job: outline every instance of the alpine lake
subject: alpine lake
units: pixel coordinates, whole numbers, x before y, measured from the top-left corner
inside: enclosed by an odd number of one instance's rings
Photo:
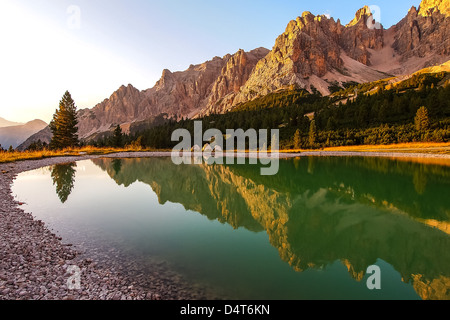
[[[450,165],[371,157],[305,157],[281,160],[278,175],[261,176],[259,165],[217,164],[176,165],[168,158],[150,158],[96,159],[58,165],[22,173],[17,177],[12,188],[17,200],[24,203],[23,209],[42,221],[66,242],[103,265],[113,264],[123,273],[144,283],[154,290],[167,286],[176,299],[180,284],[197,299],[301,300],[343,299],[424,300],[450,299]],[[373,265],[378,271],[378,288],[370,287]]]

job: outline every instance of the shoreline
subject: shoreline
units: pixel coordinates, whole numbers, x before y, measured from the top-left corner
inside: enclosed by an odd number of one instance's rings
[[[159,300],[160,296],[155,293],[146,291],[137,284],[122,276],[113,270],[98,266],[92,259],[80,257],[81,253],[75,250],[71,244],[66,244],[41,221],[34,219],[31,213],[26,212],[20,208],[21,204],[14,199],[11,187],[18,174],[51,165],[95,158],[91,156],[63,157],[36,160],[27,160],[0,164],[0,289],[0,300],[139,300],[143,299],[154,300]],[[77,266],[81,272],[81,290],[70,290],[66,284],[71,275],[68,271],[70,266]]]
[[[74,249],[70,244],[66,244],[41,221],[34,219],[31,213],[26,212],[20,208],[21,204],[14,199],[11,188],[18,174],[52,165],[101,158],[125,158],[170,157],[170,152],[122,152],[104,155],[87,155],[54,157],[35,160],[24,160],[6,163],[0,163],[0,300],[160,300],[166,298],[164,292],[152,292],[149,288],[119,273],[114,266],[100,266],[90,257],[81,257],[81,253]],[[298,153],[280,153],[277,158],[282,159],[319,156],[324,157],[376,157],[408,159],[439,159],[450,164],[450,155],[446,154],[383,152],[324,151],[314,151]],[[70,276],[67,271],[69,266],[75,266],[80,267],[82,290],[70,290],[67,286],[67,281]],[[189,292],[181,296],[170,296],[174,299],[190,299]],[[259,154],[238,153],[234,156],[253,157]]]

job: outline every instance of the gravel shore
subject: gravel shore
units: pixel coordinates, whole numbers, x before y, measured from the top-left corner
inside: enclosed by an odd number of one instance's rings
[[[24,212],[20,207],[20,203],[15,201],[10,188],[15,177],[19,173],[55,164],[86,159],[91,157],[65,157],[30,161],[23,161],[0,165],[0,299],[7,300],[22,300],[26,299],[39,300],[126,299],[159,299],[159,295],[144,290],[134,283],[109,270],[97,267],[90,259],[78,259],[78,254],[71,246],[62,243],[61,239],[47,229],[43,222],[34,220],[31,214]],[[69,290],[67,282],[71,276],[68,272],[70,266],[77,266],[81,272],[82,290]]]
[[[21,209],[21,204],[15,200],[11,190],[11,185],[19,173],[57,164],[97,158],[114,157],[153,157],[170,156],[170,153],[156,152],[138,152],[96,156],[62,157],[22,161],[0,164],[0,300],[156,300],[208,299],[212,297],[205,294],[202,288],[192,287],[178,276],[167,271],[165,265],[160,263],[158,267],[152,266],[151,277],[140,274],[131,276],[121,273],[122,268],[133,269],[132,261],[107,265],[97,263],[95,257],[86,257],[49,230],[42,221],[35,220],[32,215]],[[372,156],[446,158],[450,160],[448,155],[374,153],[342,152],[316,152],[318,153],[281,154],[279,158],[287,158],[299,156]],[[75,266],[80,272],[81,289],[70,289],[67,282],[71,277],[69,270]],[[143,270],[136,270],[137,274]]]

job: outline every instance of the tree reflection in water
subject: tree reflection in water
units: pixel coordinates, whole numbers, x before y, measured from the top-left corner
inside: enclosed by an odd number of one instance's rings
[[[56,185],[56,192],[61,202],[64,203],[67,201],[73,189],[74,185],[76,169],[76,163],[69,163],[67,164],[62,164],[54,165],[51,170],[51,175],[54,185]]]

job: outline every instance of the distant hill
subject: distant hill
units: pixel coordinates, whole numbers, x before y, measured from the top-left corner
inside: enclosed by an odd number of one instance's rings
[[[53,135],[48,125],[45,128],[36,133],[32,135],[17,147],[18,152],[19,151],[25,151],[31,144],[40,140],[43,144],[44,142],[48,144],[49,144]]]
[[[3,148],[6,149],[11,145],[14,149],[18,146],[28,138],[32,135],[38,132],[44,128],[47,127],[47,123],[41,120],[34,120],[22,125],[12,126],[0,128],[0,143]]]
[[[7,127],[22,125],[24,124],[22,123],[20,123],[9,121],[5,119],[0,117],[0,128]]]

